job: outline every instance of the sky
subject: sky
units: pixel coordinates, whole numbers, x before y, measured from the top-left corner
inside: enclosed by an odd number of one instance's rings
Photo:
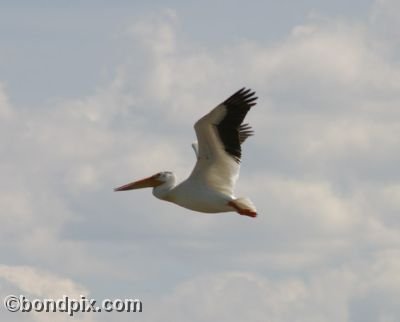
[[[83,322],[122,321],[171,321],[338,322],[397,322],[400,315],[400,171],[400,60],[400,2],[394,0],[320,1],[154,1],[150,3],[129,1],[20,1],[0,1],[0,297],[23,294],[32,299],[88,296],[95,299],[138,298],[143,302],[143,313],[80,313],[74,319]],[[244,143],[241,175],[236,188],[237,196],[249,196],[257,207],[259,216],[254,219],[232,213],[218,214],[196,213],[154,198],[149,189],[115,194],[112,188],[163,170],[174,171],[182,181],[190,172],[196,159],[190,145],[196,138],[192,127],[196,120],[243,86],[256,90],[259,101],[246,118],[257,133]],[[1,306],[1,321],[71,321],[66,313],[11,313]]]

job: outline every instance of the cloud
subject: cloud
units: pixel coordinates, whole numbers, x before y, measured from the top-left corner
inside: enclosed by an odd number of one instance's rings
[[[385,51],[386,55],[387,54],[394,50],[398,51],[399,47],[398,37],[399,35],[399,23],[396,17],[396,13],[399,8],[399,3],[395,0],[378,0],[373,3],[370,18],[370,22],[373,27],[373,32],[374,30],[381,40],[379,43]],[[390,41],[390,44],[386,43],[386,42]],[[394,57],[389,55],[388,57]]]
[[[55,299],[53,300],[62,299],[65,294],[68,298],[80,299],[80,295],[88,296],[88,291],[83,287],[70,279],[58,276],[47,271],[28,266],[20,266],[0,265],[0,275],[1,285],[0,292],[3,299],[8,295],[14,295],[18,297],[21,293],[28,299],[32,301],[36,299]],[[7,319],[15,317],[19,321],[66,321],[70,318],[67,313],[53,313],[35,312],[27,313],[15,312],[17,313],[1,313],[5,316],[7,314]],[[91,316],[82,316],[78,315],[75,317],[79,321],[85,322],[93,321]]]
[[[64,295],[68,295],[72,297],[78,297],[82,294],[83,295],[87,294],[87,290],[86,290],[69,279],[57,277],[53,274],[36,269],[32,267],[24,266],[18,266],[0,265],[0,276],[8,282],[18,287],[21,291],[31,295],[46,297],[51,297],[55,298]]]
[[[164,296],[160,301],[159,308],[170,317],[180,321],[186,320],[197,321],[213,318],[223,321],[241,321],[245,320],[260,321],[277,321],[281,322],[292,321],[394,321],[399,311],[394,299],[400,293],[400,286],[397,282],[391,283],[393,274],[397,267],[397,263],[392,254],[380,254],[370,262],[349,261],[344,267],[334,269],[330,268],[315,271],[308,278],[294,277],[281,277],[269,278],[262,275],[244,271],[240,272],[229,271],[217,274],[208,274],[186,281],[179,285],[169,294]],[[160,316],[155,312],[148,321],[157,321]]]

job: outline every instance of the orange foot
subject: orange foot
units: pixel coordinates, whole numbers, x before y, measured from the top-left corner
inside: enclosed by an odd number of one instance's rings
[[[244,209],[239,212],[238,213],[242,215],[248,216],[254,218],[257,216],[257,213],[249,209]]]
[[[236,204],[232,201],[231,201],[227,204],[232,207],[241,215],[249,216],[250,217],[254,218],[258,215],[257,214],[256,212],[249,209],[245,209],[241,208]]]

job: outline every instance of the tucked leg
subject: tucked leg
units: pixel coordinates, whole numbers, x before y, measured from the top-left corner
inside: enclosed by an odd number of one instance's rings
[[[231,201],[227,204],[232,207],[237,211],[235,212],[239,213],[241,215],[250,216],[248,217],[253,217],[253,218],[257,216],[257,214],[256,212],[249,209],[245,209],[238,206],[234,201]]]

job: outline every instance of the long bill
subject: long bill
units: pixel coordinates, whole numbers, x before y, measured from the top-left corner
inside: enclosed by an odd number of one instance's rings
[[[132,182],[122,186],[114,189],[114,191],[124,191],[138,189],[150,187],[155,187],[161,184],[162,184],[162,182],[156,179],[155,176],[151,176],[144,179]]]

